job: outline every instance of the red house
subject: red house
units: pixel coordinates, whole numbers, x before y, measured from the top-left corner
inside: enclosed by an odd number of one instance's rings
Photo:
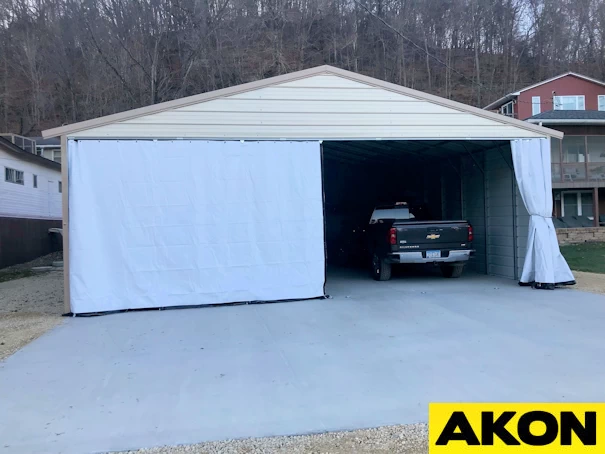
[[[594,226],[605,225],[605,82],[572,72],[568,72],[508,94],[486,106],[485,110],[495,110],[502,114],[565,132],[564,140],[553,140],[551,147],[551,158],[555,225],[561,228]]]

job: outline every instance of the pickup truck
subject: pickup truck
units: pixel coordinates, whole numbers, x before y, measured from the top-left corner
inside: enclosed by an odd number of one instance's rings
[[[461,276],[465,265],[474,251],[472,247],[473,231],[471,224],[467,221],[462,220],[454,221],[439,221],[417,220],[407,205],[401,204],[381,206],[374,209],[368,230],[369,250],[372,261],[372,274],[375,280],[384,281],[391,279],[392,264],[413,264],[434,263],[439,265],[444,277],[457,278]]]

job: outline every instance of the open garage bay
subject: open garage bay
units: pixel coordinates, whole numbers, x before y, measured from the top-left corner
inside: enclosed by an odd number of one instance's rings
[[[467,267],[479,273],[518,279],[523,263],[527,241],[529,215],[517,190],[513,169],[509,141],[409,140],[401,141],[375,140],[371,141],[324,141],[322,145],[325,204],[326,242],[327,261],[329,265],[369,268],[370,258],[368,240],[375,240],[366,231],[374,207],[406,202],[417,220],[444,221],[461,220],[470,221],[474,230],[473,247],[476,251]]]

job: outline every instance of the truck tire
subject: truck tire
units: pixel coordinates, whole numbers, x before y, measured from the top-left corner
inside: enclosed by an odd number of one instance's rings
[[[376,255],[374,255],[372,261],[372,275],[375,280],[380,281],[385,281],[390,280],[391,276],[392,265],[384,260],[382,260]]]
[[[443,264],[440,266],[441,270],[443,276],[447,278],[459,278],[462,274],[465,264],[463,263],[451,264],[453,265]]]

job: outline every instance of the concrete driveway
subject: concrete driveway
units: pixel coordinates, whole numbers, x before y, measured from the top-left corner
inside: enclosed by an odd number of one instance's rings
[[[93,452],[187,443],[219,439],[328,431],[427,421],[427,404],[432,401],[605,401],[605,297],[571,290],[539,291],[519,287],[512,281],[469,275],[454,281],[434,276],[398,277],[388,282],[373,282],[363,274],[343,272],[330,275],[327,289],[333,299],[289,303],[116,314],[101,317],[70,319],[0,364],[0,452]]]

